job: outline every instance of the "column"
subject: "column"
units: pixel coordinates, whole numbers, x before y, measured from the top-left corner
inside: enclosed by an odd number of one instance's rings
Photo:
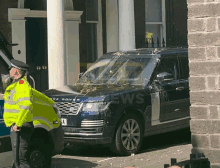
[[[99,19],[97,26],[97,37],[98,51],[97,50],[98,54],[98,58],[100,58],[103,54],[103,36],[102,21],[102,16],[103,18],[102,13],[102,4],[101,0],[98,0],[98,21]]]
[[[51,89],[64,86],[66,83],[66,74],[67,74],[65,70],[65,36],[64,32],[65,30],[64,17],[65,19],[64,10],[64,1],[62,0],[58,0],[54,1],[50,0],[47,0],[47,15],[48,35],[48,63],[49,85],[49,89]]]
[[[135,49],[135,34],[134,9],[134,0],[120,0],[118,1],[119,3],[119,50],[121,50],[125,51]]]
[[[107,41],[107,52],[119,51],[119,36],[118,13],[118,5],[117,0],[106,0],[106,23]]]
[[[68,21],[70,20],[66,21],[65,20],[66,38],[66,64],[67,64],[66,68],[68,73],[67,74],[67,84],[73,84],[78,80],[78,76],[80,72],[79,52],[79,22],[77,21]]]

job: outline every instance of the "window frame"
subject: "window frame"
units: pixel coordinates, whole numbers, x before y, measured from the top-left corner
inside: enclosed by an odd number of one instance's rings
[[[175,77],[176,75],[176,79],[174,78],[173,79],[171,83],[174,81],[179,81],[180,79],[180,73],[181,75],[180,67],[180,63],[177,52],[176,54],[169,54],[163,55],[160,59],[159,63],[157,65],[157,67],[156,67],[154,72],[152,73],[154,74],[152,82],[153,81],[156,79],[157,75],[158,73],[159,75],[158,71],[161,65],[163,60],[167,61],[168,60],[171,58],[172,59],[176,59],[177,63],[176,61],[177,65],[176,63],[176,70],[173,71],[175,72],[174,77]]]
[[[99,32],[102,32],[102,12],[101,10],[102,4],[101,0],[97,0],[97,11],[98,9],[97,14],[98,14],[97,18],[99,19],[95,20],[91,21],[92,20],[87,20],[87,16],[86,19],[86,24],[96,24],[95,29],[96,27],[96,34],[94,34],[96,39],[95,38],[96,44],[96,54],[95,58],[90,58],[89,60],[88,56],[88,52],[86,58],[87,64],[91,64],[91,63],[93,64],[102,54],[103,56],[103,51],[102,34]],[[92,62],[90,61],[91,59],[92,61]]]
[[[146,22],[146,12],[145,15],[145,38],[146,36],[146,29],[147,25],[159,25],[160,27],[160,47],[163,47],[162,41],[163,43],[163,39],[164,37],[165,44],[164,44],[166,48],[166,10],[165,1],[167,0],[161,0],[161,5],[162,13],[161,11],[162,17],[162,22]],[[152,39],[149,39],[148,43],[152,43],[151,42],[150,40]],[[154,43],[156,43],[156,41],[155,41],[156,39],[154,39]],[[145,5],[145,9],[146,8],[146,4]],[[147,38],[144,39],[148,40]],[[146,0],[145,1],[145,3],[146,3]]]

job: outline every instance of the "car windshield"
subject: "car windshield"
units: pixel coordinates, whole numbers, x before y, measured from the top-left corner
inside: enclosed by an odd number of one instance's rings
[[[127,83],[135,85],[143,84],[144,69],[148,66],[152,59],[152,54],[150,57],[138,56],[131,57],[120,55],[121,56],[117,56],[109,58],[102,58],[100,59],[90,67],[78,81],[77,84],[81,84],[85,83],[88,84],[127,84]]]

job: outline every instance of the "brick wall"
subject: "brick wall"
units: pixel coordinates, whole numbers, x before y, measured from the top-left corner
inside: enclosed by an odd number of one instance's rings
[[[200,152],[204,153],[206,157],[208,157],[211,162],[212,168],[220,168],[220,0],[187,0],[188,6],[188,34],[189,56],[190,78],[189,77],[190,87],[190,96],[191,106],[190,110],[191,120],[190,126],[192,134],[192,144],[193,146],[192,153],[196,153]]]

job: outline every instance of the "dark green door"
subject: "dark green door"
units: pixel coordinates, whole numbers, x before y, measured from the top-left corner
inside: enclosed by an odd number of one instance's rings
[[[35,88],[39,91],[43,91],[47,89],[48,89],[48,64],[47,35],[47,19],[41,18],[26,18],[26,56],[27,54],[26,61],[27,63],[30,67],[29,71],[30,75],[34,78],[35,82]]]

